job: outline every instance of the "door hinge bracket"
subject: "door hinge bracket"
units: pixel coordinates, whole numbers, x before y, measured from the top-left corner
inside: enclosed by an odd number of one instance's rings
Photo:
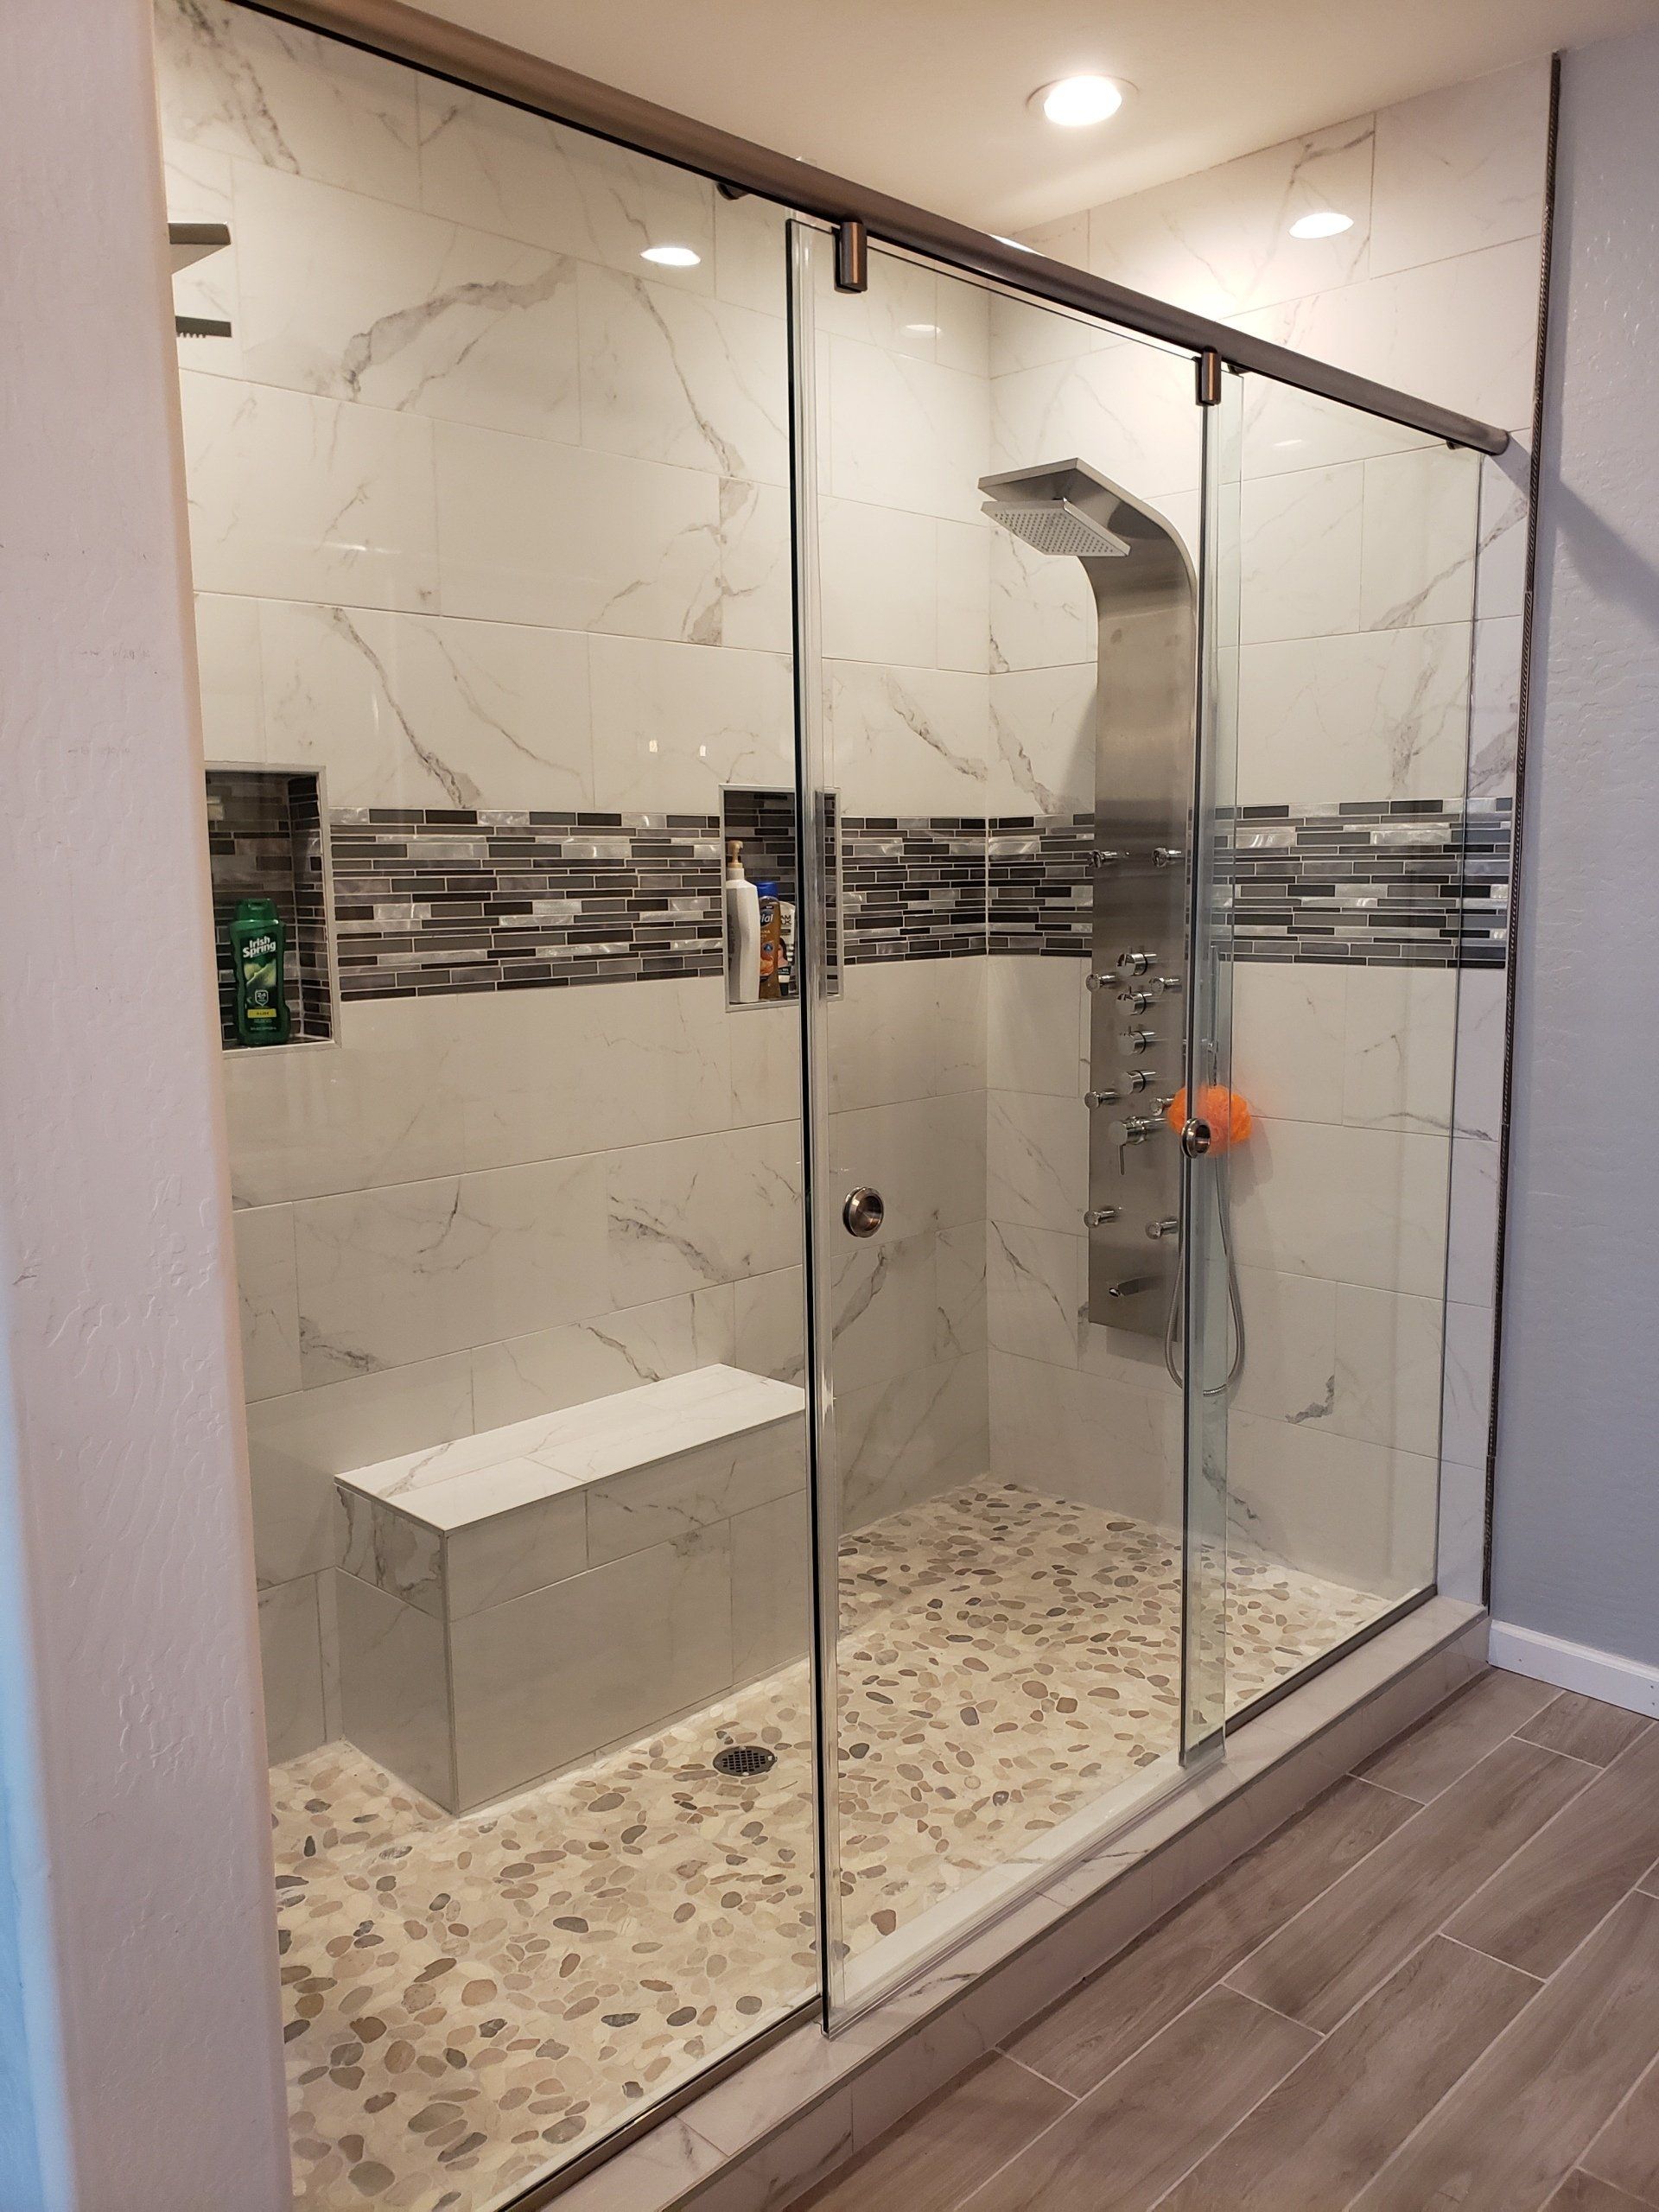
[[[1196,404],[1202,408],[1219,404],[1221,397],[1223,361],[1219,353],[1213,349],[1206,349],[1198,356],[1196,363]]]
[[[867,227],[861,219],[849,217],[842,220],[836,228],[835,288],[840,292],[861,293],[868,289],[868,245]]]

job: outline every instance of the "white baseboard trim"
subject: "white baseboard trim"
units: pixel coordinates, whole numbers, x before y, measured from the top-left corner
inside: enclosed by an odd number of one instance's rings
[[[1489,1655],[1491,1664],[1647,1715],[1659,1716],[1659,1668],[1649,1667],[1603,1650],[1495,1620],[1491,1624]]]

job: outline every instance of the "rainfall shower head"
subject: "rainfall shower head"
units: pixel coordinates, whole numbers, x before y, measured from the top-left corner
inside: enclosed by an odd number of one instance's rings
[[[1067,499],[1066,498],[990,499],[983,503],[982,512],[1041,554],[1086,557],[1121,557],[1130,554],[1131,544],[1090,518]]]

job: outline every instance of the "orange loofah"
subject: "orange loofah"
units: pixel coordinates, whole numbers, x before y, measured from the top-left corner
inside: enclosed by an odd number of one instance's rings
[[[1253,1131],[1253,1116],[1249,1103],[1240,1095],[1220,1085],[1205,1085],[1199,1089],[1196,1117],[1208,1123],[1212,1134],[1211,1152],[1222,1153],[1246,1141]],[[1166,1120],[1178,1132],[1188,1119],[1187,1094],[1184,1087],[1176,1096],[1166,1110]]]

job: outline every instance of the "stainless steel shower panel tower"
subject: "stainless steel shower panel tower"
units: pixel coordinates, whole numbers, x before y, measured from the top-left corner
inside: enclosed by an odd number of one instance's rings
[[[1075,459],[980,479],[990,517],[1040,550],[1075,553],[1090,582],[1097,613],[1097,676],[1095,702],[1096,786],[1090,988],[1090,1187],[1084,1220],[1089,1240],[1088,1318],[1096,1324],[1160,1338],[1166,1328],[1179,1270],[1181,1143],[1168,1109],[1186,1082],[1187,893],[1198,687],[1198,581],[1185,550],[1168,524],[1087,464]]]

